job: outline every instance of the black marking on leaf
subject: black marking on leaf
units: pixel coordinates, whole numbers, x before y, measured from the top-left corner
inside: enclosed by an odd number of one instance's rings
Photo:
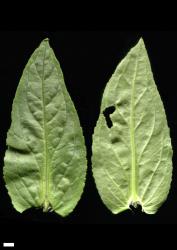
[[[115,111],[115,107],[113,106],[109,106],[111,107],[107,107],[103,112],[103,113],[105,117],[105,118],[108,128],[111,128],[113,124],[112,123],[111,119],[110,118],[110,114],[111,114]]]
[[[17,154],[20,154],[25,155],[30,153],[30,151],[25,149],[22,149],[21,147],[21,149],[13,147],[14,146],[8,146],[8,150]]]
[[[117,143],[120,141],[118,137],[115,137],[111,139],[111,142],[112,144]]]

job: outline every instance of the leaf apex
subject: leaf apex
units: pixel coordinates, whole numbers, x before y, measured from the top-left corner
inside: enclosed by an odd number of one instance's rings
[[[41,44],[49,45],[49,38],[46,38],[42,40]]]
[[[143,38],[141,37],[138,42],[138,43],[141,47],[142,45],[145,46]]]
[[[49,38],[46,38],[42,41],[47,42],[45,41],[49,42]]]

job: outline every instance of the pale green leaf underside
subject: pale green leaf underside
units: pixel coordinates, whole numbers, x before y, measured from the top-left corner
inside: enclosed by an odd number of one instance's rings
[[[154,81],[147,53],[142,38],[134,48],[133,47],[130,51],[118,66],[107,85],[103,95],[100,114],[94,131],[93,140],[93,155],[92,159],[93,167],[93,173],[98,190],[101,197],[106,206],[114,213],[118,213],[129,208],[130,205],[135,205],[140,204],[143,211],[149,214],[154,214],[167,197],[170,188],[172,169],[172,151],[169,130],[163,105]],[[112,127],[108,128],[104,115],[105,108],[114,107],[115,111],[110,116],[112,123]]]
[[[13,204],[17,211],[22,212],[31,207],[43,207],[44,211],[53,210],[62,216],[68,215],[74,208],[80,198],[84,186],[86,170],[86,153],[84,141],[78,117],[76,111],[65,86],[62,72],[59,64],[46,38],[35,51],[31,57],[25,68],[16,93],[12,109],[12,123],[7,136],[7,143],[8,147],[5,157],[4,176],[7,188]]]

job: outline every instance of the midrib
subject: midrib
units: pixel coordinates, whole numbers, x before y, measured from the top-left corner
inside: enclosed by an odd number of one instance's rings
[[[132,203],[136,203],[137,201],[137,168],[136,157],[135,140],[135,112],[134,107],[135,101],[134,103],[135,88],[135,84],[137,68],[137,61],[136,59],[135,71],[132,84],[131,99],[131,103],[130,120],[130,132],[131,150],[131,181],[130,185],[131,189],[131,201]]]
[[[47,135],[46,116],[45,102],[44,93],[44,67],[46,52],[46,45],[45,45],[43,61],[42,79],[42,100],[43,118],[43,129],[44,147],[44,169],[42,178],[43,182],[43,210],[46,211],[48,210],[49,206],[49,201],[48,197],[49,187],[48,179],[49,175],[48,170],[48,162],[47,158],[48,154]]]

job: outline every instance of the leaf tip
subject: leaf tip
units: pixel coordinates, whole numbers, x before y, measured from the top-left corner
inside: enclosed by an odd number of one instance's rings
[[[42,40],[41,44],[48,45],[49,45],[49,38],[46,38]]]
[[[136,48],[141,50],[146,51],[146,47],[144,41],[142,37],[140,37],[140,38],[136,46],[135,45]]]
[[[46,38],[42,40],[45,42],[49,42],[49,38]]]
[[[138,42],[138,45],[141,46],[145,46],[143,38],[141,37]]]

